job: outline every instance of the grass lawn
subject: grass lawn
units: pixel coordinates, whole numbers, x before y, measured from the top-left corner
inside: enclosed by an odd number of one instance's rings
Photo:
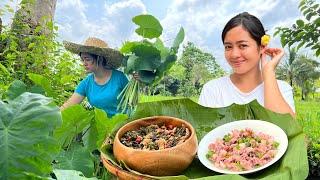
[[[299,122],[303,127],[304,131],[308,136],[310,138],[313,140],[318,140],[320,137],[320,102],[311,101],[307,102],[301,101],[296,101],[296,109],[297,119]]]
[[[161,96],[155,95],[157,96],[151,96],[141,95],[139,102],[147,102],[160,101],[164,100],[177,99],[184,98],[186,97],[181,97],[165,96]],[[194,102],[198,102],[198,97],[191,97],[190,99],[194,101]]]

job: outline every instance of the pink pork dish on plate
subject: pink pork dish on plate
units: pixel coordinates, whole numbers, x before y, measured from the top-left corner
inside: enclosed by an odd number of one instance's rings
[[[236,129],[225,135],[222,139],[220,138],[211,143],[208,148],[209,150],[206,155],[207,159],[214,164],[214,166],[220,169],[224,169],[232,171],[246,171],[254,169],[262,166],[266,164],[272,160],[276,156],[278,149],[279,143],[274,140],[273,137],[264,133],[260,132],[255,133],[252,129],[248,128],[243,129],[239,130]]]

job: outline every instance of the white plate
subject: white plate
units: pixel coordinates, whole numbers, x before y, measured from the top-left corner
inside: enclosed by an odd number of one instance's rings
[[[288,144],[288,139],[286,134],[281,128],[274,124],[265,121],[259,120],[240,120],[236,121],[222,125],[214,129],[204,136],[202,140],[200,141],[198,149],[198,157],[201,163],[208,168],[214,171],[226,174],[245,174],[255,172],[263,169],[271,165],[280,159],[284,154],[287,148]],[[232,130],[236,129],[240,130],[246,128],[250,128],[256,133],[261,132],[269,135],[273,137],[275,141],[279,142],[278,151],[275,157],[269,162],[263,166],[251,170],[245,171],[232,171],[228,170],[220,169],[214,166],[214,164],[207,159],[206,156],[208,149],[209,144],[215,142],[217,138],[222,139],[226,134],[231,133]]]

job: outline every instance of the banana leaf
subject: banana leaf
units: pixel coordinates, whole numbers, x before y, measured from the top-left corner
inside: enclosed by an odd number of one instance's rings
[[[174,100],[170,100],[154,102],[142,103],[138,105],[137,109],[129,121],[145,117],[157,115],[166,115],[184,119],[192,124],[196,131],[199,142],[206,133],[223,124],[238,120],[247,119],[258,119],[270,122],[275,124],[282,128],[287,134],[289,141],[288,147],[286,153],[281,159],[271,166],[258,172],[247,175],[224,175],[212,171],[203,166],[197,158],[195,158],[191,165],[179,176],[179,179],[215,179],[220,180],[229,179],[233,180],[238,179],[294,179],[298,180],[307,178],[308,172],[307,150],[305,140],[305,135],[297,121],[292,118],[289,114],[277,114],[265,109],[256,100],[244,105],[240,105],[234,104],[224,108],[210,108],[201,106],[189,99],[176,99]],[[106,154],[114,162],[114,157],[112,153],[112,149],[105,149],[101,152]],[[152,177],[158,179],[174,179],[174,177]],[[113,137],[116,132],[116,128],[113,133]]]

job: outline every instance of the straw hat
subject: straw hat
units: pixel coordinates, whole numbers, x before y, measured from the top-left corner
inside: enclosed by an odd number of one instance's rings
[[[97,38],[91,37],[90,37],[84,42],[83,46],[82,44],[78,44],[66,41],[62,41],[66,49],[71,52],[76,54],[80,54],[82,52],[89,53],[105,57],[107,61],[107,65],[111,66],[111,67],[116,69],[120,66],[122,62],[123,56],[120,52],[114,49],[108,47],[108,44],[102,40]]]

